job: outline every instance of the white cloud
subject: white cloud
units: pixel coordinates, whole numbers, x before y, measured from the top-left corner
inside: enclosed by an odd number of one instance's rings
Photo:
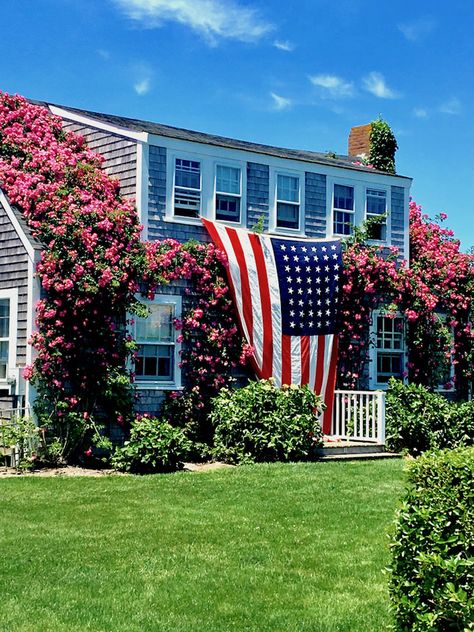
[[[413,111],[413,115],[418,118],[427,118],[428,116],[428,111],[424,108],[414,108]]]
[[[388,87],[382,74],[378,72],[373,71],[363,78],[363,83],[366,90],[376,96],[380,98],[387,99],[391,99],[398,98],[399,94],[392,89]]]
[[[295,45],[291,42],[287,40],[276,40],[273,42],[273,46],[278,49],[287,52],[291,52],[295,49]]]
[[[142,96],[146,94],[150,91],[151,85],[151,83],[150,78],[143,78],[135,83],[134,85],[134,89],[136,93],[140,96]]]
[[[111,55],[109,51],[104,49],[98,49],[97,52],[100,57],[106,61],[110,60],[111,59]]]
[[[270,93],[273,101],[273,109],[280,111],[286,109],[290,108],[293,104],[292,100],[279,95],[273,92]]]
[[[273,29],[273,26],[262,18],[256,9],[239,4],[236,0],[113,0],[118,7],[131,19],[141,23],[144,27],[151,28],[161,27],[165,22],[177,22],[187,26],[205,36],[209,43],[214,44],[221,38],[233,39],[246,42],[257,41]]]
[[[422,40],[434,30],[436,24],[432,18],[425,17],[407,23],[397,24],[398,28],[407,40],[414,42]]]
[[[458,98],[453,97],[441,104],[439,108],[440,112],[451,115],[457,115],[461,113],[462,108],[461,103]]]
[[[309,76],[309,79],[313,85],[323,88],[326,92],[326,94],[334,98],[340,98],[353,96],[354,90],[354,86],[352,82],[349,82],[335,75],[325,74],[321,74],[317,75]]]

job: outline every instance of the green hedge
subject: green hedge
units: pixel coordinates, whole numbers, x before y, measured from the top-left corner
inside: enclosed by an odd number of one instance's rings
[[[386,444],[389,449],[395,451],[406,450],[415,456],[427,450],[437,449],[452,448],[462,445],[474,445],[474,401],[459,403],[452,403],[438,393],[431,392],[421,385],[412,384],[406,385],[396,379],[390,379],[386,400]]]
[[[323,408],[321,398],[315,394],[306,386],[301,387],[294,385],[276,388],[271,380],[251,381],[245,388],[233,390],[224,388],[213,401],[211,420],[215,428],[213,456],[218,459],[233,463],[272,461],[295,461],[312,459],[315,455],[315,449],[322,444],[322,432],[319,420],[319,415]]]
[[[403,504],[399,512],[391,544],[392,558],[390,589],[396,622],[396,630],[420,632],[429,630],[446,631],[474,631],[474,447],[467,447],[435,453],[428,453],[414,460],[409,468],[408,485]]]

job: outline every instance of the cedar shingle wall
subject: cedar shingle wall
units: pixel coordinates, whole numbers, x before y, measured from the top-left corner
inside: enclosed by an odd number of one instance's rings
[[[0,202],[0,289],[7,289],[18,288],[18,327],[17,350],[17,366],[24,366],[26,361],[27,329],[27,301],[28,279],[28,256],[25,248],[17,234],[2,204]]]
[[[105,131],[67,120],[63,120],[63,128],[67,131],[71,131],[85,137],[89,147],[96,152],[101,154],[105,160],[103,165],[108,174],[120,180],[121,186],[121,192],[123,196],[131,198],[136,198],[136,179],[137,147],[135,142],[114,134]]]

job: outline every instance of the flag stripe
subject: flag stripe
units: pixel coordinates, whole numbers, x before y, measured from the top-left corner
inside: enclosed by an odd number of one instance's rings
[[[302,384],[301,357],[301,336],[291,336],[291,384]]]
[[[278,281],[276,277],[276,267],[273,250],[270,237],[261,236],[262,245],[262,249],[268,273],[271,308],[272,338],[273,342],[272,374],[278,387],[282,385],[282,336],[281,313],[281,301]]]
[[[260,293],[261,309],[261,316],[263,323],[263,360],[261,366],[261,374],[262,378],[267,379],[272,376],[273,352],[273,340],[271,310],[271,302],[267,272],[263,253],[261,243],[256,234],[249,234],[249,238],[252,248],[258,273],[258,281]]]
[[[302,369],[301,376],[301,384],[309,384],[310,372],[310,336],[301,336],[301,365]]]
[[[243,313],[247,329],[249,333],[249,344],[253,345],[253,325],[252,302],[252,295],[250,289],[249,279],[247,265],[241,243],[235,229],[229,229],[226,229],[237,260],[240,271],[241,287],[243,307]]]
[[[325,397],[326,409],[323,418],[323,430],[324,434],[330,435],[332,432],[333,407],[334,403],[337,369],[338,338],[334,335],[334,342],[333,340],[332,350],[328,372],[327,385],[325,391]]]
[[[315,385],[314,389],[317,395],[321,394],[322,390],[322,386],[324,374],[324,368],[325,346],[325,336],[318,336],[317,358],[316,363],[316,374]]]
[[[282,384],[287,384],[287,385],[292,383],[291,362],[291,336],[282,335],[282,375],[281,380]]]

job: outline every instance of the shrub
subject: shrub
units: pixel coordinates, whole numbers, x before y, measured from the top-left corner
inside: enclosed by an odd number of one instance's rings
[[[213,401],[211,420],[215,427],[214,446],[213,454],[215,458],[234,463],[307,460],[314,457],[315,449],[322,444],[322,432],[318,417],[323,408],[320,397],[316,395],[306,386],[301,387],[294,385],[276,388],[271,380],[251,381],[246,387],[235,390],[224,388]]]
[[[407,450],[415,456],[427,450],[434,449],[454,448],[461,445],[470,445],[474,443],[474,402],[452,403],[440,394],[431,392],[426,387],[415,384],[406,385],[399,381],[391,378],[386,400],[386,443],[388,448],[395,451]]]
[[[396,622],[396,630],[423,632],[430,630],[445,631],[474,631],[474,449],[470,447],[436,453],[426,454],[413,461],[409,469],[408,485],[403,504],[398,514],[391,544],[392,556],[390,591]]]
[[[117,448],[112,458],[112,464],[116,469],[137,473],[147,473],[171,471],[182,468],[182,463],[191,448],[191,444],[186,438],[181,430],[160,419],[146,416],[141,416],[131,423],[130,439],[122,447]]]

